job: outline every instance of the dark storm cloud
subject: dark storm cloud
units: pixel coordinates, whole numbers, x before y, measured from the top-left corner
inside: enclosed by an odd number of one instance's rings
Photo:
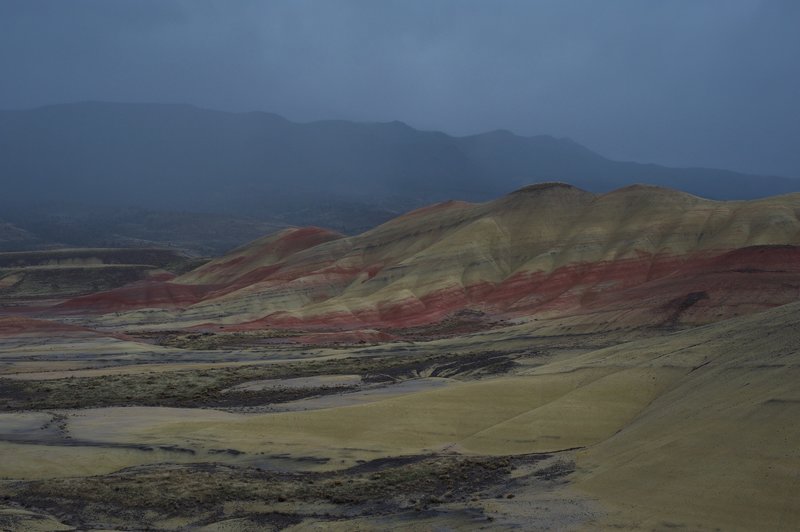
[[[502,128],[528,135],[543,133],[571,137],[610,157],[684,165],[706,165],[756,172],[800,176],[800,67],[800,3],[794,0],[440,1],[196,1],[90,0],[54,1],[0,1],[0,107],[16,108],[83,100],[185,102],[218,109],[274,111],[297,121],[332,118],[374,121],[403,120],[414,126],[461,134]]]

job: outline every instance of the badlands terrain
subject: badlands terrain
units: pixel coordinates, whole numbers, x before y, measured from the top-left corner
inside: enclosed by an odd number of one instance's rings
[[[0,529],[407,530],[455,529],[794,530],[800,528],[800,199],[800,193],[749,201],[712,201],[669,189],[636,185],[598,195],[558,182],[530,186],[488,203],[445,202],[416,210],[354,237],[317,227],[282,229],[206,263],[163,250],[76,250],[0,257],[0,491]],[[48,267],[62,283],[44,283]]]

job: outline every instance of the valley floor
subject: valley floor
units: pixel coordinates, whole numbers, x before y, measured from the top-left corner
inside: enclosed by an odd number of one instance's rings
[[[287,530],[479,529],[794,530],[800,525],[800,303],[684,331],[654,328],[563,334],[564,324],[541,320],[508,324],[485,331],[428,341],[332,347],[267,345],[238,337],[234,345],[176,346],[173,338],[105,332],[18,318],[0,317],[0,487],[0,528],[14,530],[124,529]]]

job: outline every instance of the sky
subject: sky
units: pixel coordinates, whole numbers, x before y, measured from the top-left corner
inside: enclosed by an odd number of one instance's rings
[[[546,134],[571,138],[608,157],[678,166],[708,166],[755,173],[800,177],[800,0],[359,0],[217,0],[0,0],[0,109],[18,109],[88,100],[181,103],[228,111],[271,111],[300,122],[327,119],[366,121],[403,121],[416,128],[439,130],[458,136],[503,128],[522,135]]]

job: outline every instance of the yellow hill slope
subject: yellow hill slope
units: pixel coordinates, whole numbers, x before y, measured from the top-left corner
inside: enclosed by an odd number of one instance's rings
[[[625,429],[582,454],[579,487],[623,510],[622,522],[639,522],[642,528],[664,527],[666,523],[678,523],[691,530],[719,527],[725,530],[797,530],[800,525],[800,336],[800,305],[792,304],[760,314],[694,330],[665,339],[630,344],[600,352],[569,365],[676,366],[693,369],[668,392],[661,395]]]

